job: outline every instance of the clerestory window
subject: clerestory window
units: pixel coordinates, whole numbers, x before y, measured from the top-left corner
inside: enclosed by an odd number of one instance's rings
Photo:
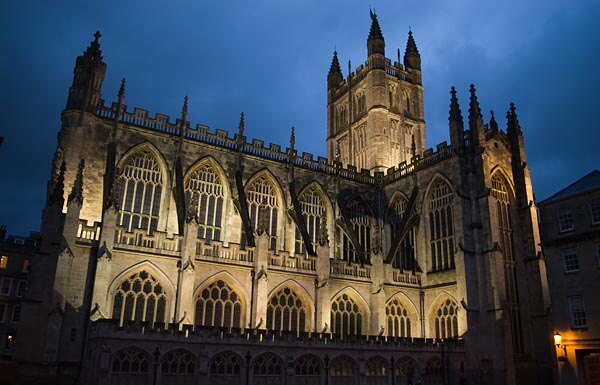
[[[190,175],[186,183],[185,192],[187,207],[191,207],[194,211],[195,218],[198,224],[198,238],[203,239],[209,242],[213,240],[221,240],[224,199],[224,189],[219,175],[210,163],[204,163]]]
[[[326,210],[321,196],[315,188],[310,188],[302,193],[299,198],[300,205],[308,233],[314,249],[319,239],[319,234],[322,221],[326,221]],[[296,254],[306,254],[306,247],[299,229],[296,226],[295,231],[295,248],[294,250]]]
[[[133,274],[121,282],[114,294],[112,318],[119,320],[121,325],[127,320],[155,322],[167,322],[167,316],[166,308],[167,304],[167,296],[165,290],[157,279],[146,271],[144,270]]]
[[[432,189],[429,198],[429,220],[431,259],[431,272],[453,269],[455,267],[454,254],[454,240],[452,204],[453,195],[449,185],[442,180],[438,180]]]

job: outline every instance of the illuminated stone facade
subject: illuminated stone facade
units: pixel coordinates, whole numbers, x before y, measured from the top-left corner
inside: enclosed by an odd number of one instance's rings
[[[533,383],[534,378],[546,379],[550,361],[547,321],[547,286],[522,135],[514,107],[508,111],[507,134],[492,120],[484,125],[474,87],[471,91],[468,126],[465,130],[455,91],[451,91],[450,142],[426,151],[419,51],[410,33],[403,66],[385,58],[384,41],[377,18],[373,13],[366,63],[344,80],[335,54],[328,77],[328,159],[297,152],[293,131],[288,148],[245,138],[243,115],[236,134],[189,123],[186,99],[179,119],[126,107],[124,82],[115,103],[105,104],[100,94],[106,68],[100,51],[99,34],[76,63],[74,78],[65,109],[43,217],[41,253],[47,255],[32,270],[31,300],[22,310],[31,323],[23,324],[15,356],[20,365],[23,384],[44,377],[59,378],[62,384],[77,376],[85,384],[131,383],[184,384],[391,384],[498,384]]]

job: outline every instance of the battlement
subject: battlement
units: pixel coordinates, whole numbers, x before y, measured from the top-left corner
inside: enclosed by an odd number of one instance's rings
[[[243,154],[259,157],[268,160],[283,163],[293,163],[295,167],[337,176],[346,179],[369,185],[386,184],[397,180],[414,172],[431,166],[452,156],[452,152],[446,142],[437,145],[436,150],[430,149],[426,150],[422,156],[417,156],[412,163],[403,162],[397,167],[390,167],[385,174],[378,172],[372,173],[366,169],[359,170],[353,165],[344,168],[340,162],[330,160],[319,155],[315,161],[313,154],[304,152],[298,157],[298,152],[287,147],[284,151],[280,145],[271,143],[267,146],[263,140],[253,138],[249,143],[246,137],[238,134],[231,135],[229,131],[217,129],[212,133],[207,125],[200,124],[192,125],[187,120],[183,125],[179,118],[172,122],[169,115],[156,113],[152,118],[147,110],[136,107],[131,112],[127,111],[127,106],[123,104],[119,119],[119,123],[177,136],[181,136],[181,127],[185,127],[184,138],[193,141],[207,144],[234,151],[239,151],[239,144],[243,143],[241,150]],[[118,104],[113,102],[111,106],[106,106],[102,100],[96,110],[96,115],[103,119],[115,121]]]

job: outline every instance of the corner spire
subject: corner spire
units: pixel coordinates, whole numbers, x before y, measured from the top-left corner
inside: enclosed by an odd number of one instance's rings
[[[495,119],[494,112],[492,109],[490,112],[491,115],[489,123],[489,128],[494,132],[498,132],[499,128],[498,129],[498,125]]]
[[[483,120],[474,84],[470,84],[470,94],[469,117],[469,127],[471,134],[471,146],[475,148],[478,146],[483,145],[484,141],[485,141],[484,134]]]
[[[404,60],[404,64],[406,68],[415,69],[421,71],[421,60],[419,52],[411,30],[409,29],[407,42],[405,51]]]
[[[511,102],[507,114],[507,134],[509,137],[522,135],[520,124],[517,116],[515,104]]]
[[[384,39],[378,20],[376,13],[371,10],[370,11],[371,25],[367,42],[368,54],[370,56],[376,54],[385,55],[385,43]]]
[[[455,87],[451,87],[451,97],[449,115],[449,122],[451,145],[455,151],[462,151],[464,144],[464,124],[461,110],[458,101],[457,97],[457,93]]]
[[[343,79],[342,73],[336,50],[334,50],[333,56],[328,75],[327,80],[328,78],[328,88],[336,88]]]
[[[77,172],[74,184],[71,192],[68,197],[68,202],[69,204],[74,201],[81,205],[83,204],[83,176],[85,165],[84,159],[81,159],[79,163]]]
[[[101,88],[104,78],[106,69],[106,65],[103,61],[99,40],[101,36],[100,31],[95,31],[94,38],[86,49],[83,54],[77,57],[74,72],[73,82],[69,90],[69,94],[66,107],[67,110],[93,111],[101,102]]]
[[[53,185],[52,191],[49,196],[47,202],[47,206],[51,206],[56,205],[62,209],[64,202],[64,180],[66,168],[66,162],[63,160],[60,167],[60,171]]]
[[[463,126],[463,119],[457,97],[457,93],[455,87],[451,87],[451,99],[449,115],[449,120],[451,123],[454,122],[458,123],[462,128]]]
[[[240,136],[244,135],[245,125],[245,117],[244,112],[241,112],[240,115],[239,123],[238,128],[238,132]]]
[[[123,101],[125,96],[126,80],[124,77],[121,81],[120,86],[118,93],[118,100],[121,105]]]
[[[290,148],[293,152],[295,148],[295,129],[292,125],[291,129],[290,138]]]

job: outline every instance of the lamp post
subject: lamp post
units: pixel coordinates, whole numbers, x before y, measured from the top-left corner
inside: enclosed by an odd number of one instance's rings
[[[567,352],[566,345],[562,344],[562,338],[561,334],[557,331],[556,331],[553,337],[554,341],[554,343],[557,349],[562,348],[564,352],[564,356],[557,356],[558,361],[566,361],[567,359]]]

